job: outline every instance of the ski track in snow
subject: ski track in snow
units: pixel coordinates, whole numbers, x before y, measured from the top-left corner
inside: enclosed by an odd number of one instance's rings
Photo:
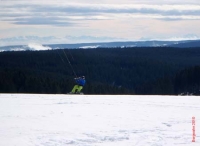
[[[200,97],[188,96],[149,96],[115,95],[64,95],[30,94],[0,94],[0,146],[192,146],[200,146]],[[195,126],[196,142],[192,142],[192,117],[195,116],[196,128]]]

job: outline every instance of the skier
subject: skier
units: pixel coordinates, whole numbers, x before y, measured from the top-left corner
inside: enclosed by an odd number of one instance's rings
[[[83,87],[85,84],[86,83],[85,76],[81,76],[83,77],[74,78],[76,83],[76,85],[75,85],[70,93],[71,94],[81,94],[81,89],[82,91]]]

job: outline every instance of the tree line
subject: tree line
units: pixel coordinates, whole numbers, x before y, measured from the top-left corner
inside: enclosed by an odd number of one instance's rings
[[[75,75],[73,69],[78,76],[86,76],[87,83],[83,90],[84,94],[152,94],[175,95],[187,92],[198,94],[200,82],[199,79],[200,67],[200,48],[184,48],[184,49],[165,47],[143,47],[137,48],[132,47],[128,48],[109,48],[87,49],[71,49],[39,51],[0,52],[0,93],[60,93],[64,94],[70,92],[70,91],[74,85],[74,79]]]

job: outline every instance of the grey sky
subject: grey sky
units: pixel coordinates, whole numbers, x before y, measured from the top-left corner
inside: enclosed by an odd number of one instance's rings
[[[53,36],[57,38],[57,40],[66,41],[62,43],[83,42],[84,42],[84,36],[90,36],[91,40],[92,41],[96,41],[100,38],[112,38],[118,40],[140,40],[141,38],[160,39],[192,37],[197,38],[200,36],[200,30],[198,26],[200,25],[200,0],[159,0],[135,0],[137,1],[129,0],[99,0],[98,2],[90,0],[74,0],[73,3],[63,0],[52,0],[48,1],[44,0],[17,1],[5,0],[0,0],[0,41],[1,45],[5,45],[4,39],[21,36],[31,36],[44,37]],[[71,38],[79,38],[79,40],[70,40],[67,36],[71,36]],[[28,43],[27,39],[24,43]],[[90,40],[86,39],[87,43]],[[106,39],[104,40],[108,41],[110,40]]]

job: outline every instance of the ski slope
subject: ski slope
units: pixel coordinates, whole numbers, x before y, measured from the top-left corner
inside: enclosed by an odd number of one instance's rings
[[[56,95],[34,94],[0,94],[0,146],[200,146],[200,97],[188,96],[134,96],[128,95],[124,96],[116,95]],[[193,129],[192,117],[195,117],[195,132]],[[191,142],[193,138],[195,138],[195,142]]]

